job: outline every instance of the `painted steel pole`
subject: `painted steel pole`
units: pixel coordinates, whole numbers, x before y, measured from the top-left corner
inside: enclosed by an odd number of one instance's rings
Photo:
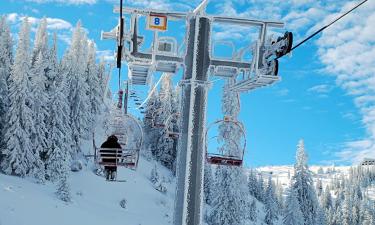
[[[211,24],[209,19],[203,16],[195,16],[188,20],[189,28],[188,32],[187,49],[185,60],[184,76],[181,82],[182,95],[181,136],[179,142],[179,148],[177,160],[177,182],[175,206],[174,217],[174,225],[200,225],[202,222],[203,188],[203,172],[205,156],[204,141],[204,129],[206,120],[207,94],[208,71],[210,64],[210,59],[209,52]]]

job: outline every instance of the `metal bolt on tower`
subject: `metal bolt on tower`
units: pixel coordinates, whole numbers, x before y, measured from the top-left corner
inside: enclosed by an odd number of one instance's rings
[[[179,147],[177,161],[177,183],[174,216],[174,225],[202,225],[203,171],[205,160],[205,126],[206,120],[207,94],[210,75],[237,79],[232,89],[236,91],[243,92],[270,85],[279,80],[277,57],[290,51],[292,39],[291,33],[287,32],[284,36],[274,40],[266,41],[266,34],[269,27],[283,28],[283,23],[279,22],[255,20],[220,16],[206,15],[205,10],[208,1],[204,0],[193,12],[171,12],[156,10],[125,8],[121,10],[116,6],[113,12],[118,13],[122,11],[130,16],[130,29],[123,29],[123,37],[121,37],[123,23],[121,18],[118,26],[110,32],[102,32],[102,39],[115,39],[120,47],[117,57],[127,62],[129,70],[128,76],[133,85],[147,85],[150,79],[151,74],[156,71],[170,73],[176,73],[181,66],[184,70],[183,78],[180,82],[182,94],[181,111],[181,133],[179,137]],[[211,32],[213,23],[231,24],[258,28],[259,36],[258,40],[250,46],[240,50],[230,59],[220,59],[215,57],[211,49]],[[158,37],[158,32],[166,32],[169,20],[186,20],[187,30],[185,39],[186,51],[181,55],[178,50],[177,41],[172,37]],[[147,29],[154,31],[151,52],[141,52],[139,47],[143,42],[143,36],[138,35],[138,24],[139,16],[147,17]],[[250,51],[253,57],[250,62],[245,59],[244,51]]]

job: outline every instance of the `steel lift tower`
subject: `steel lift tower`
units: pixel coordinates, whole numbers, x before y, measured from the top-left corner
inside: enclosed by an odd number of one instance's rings
[[[181,66],[184,71],[183,78],[180,82],[182,94],[181,119],[181,133],[179,137],[179,143],[177,163],[177,183],[174,216],[174,225],[202,225],[203,173],[206,153],[204,148],[205,144],[205,133],[207,98],[207,92],[210,85],[209,78],[212,75],[236,80],[231,90],[242,92],[247,92],[254,89],[270,85],[279,80],[278,71],[278,62],[277,58],[288,53],[292,45],[292,34],[288,32],[276,39],[270,38],[266,40],[268,28],[283,28],[284,24],[280,22],[254,20],[250,19],[208,15],[204,12],[209,1],[205,0],[193,12],[171,12],[156,10],[115,7],[113,12],[121,14],[119,24],[111,31],[102,33],[102,39],[113,39],[117,41],[117,60],[126,61],[129,69],[128,76],[132,85],[147,85],[153,72],[157,71],[171,73],[176,73]],[[251,45],[239,50],[232,58],[227,60],[215,58],[211,49],[211,32],[213,23],[218,23],[257,28],[259,39]],[[158,33],[167,31],[168,21],[185,20],[187,25],[187,30],[185,40],[185,50],[182,54],[178,50],[177,41],[172,37],[158,38]],[[140,48],[145,37],[138,35],[138,21],[140,16],[147,17],[147,28],[154,31],[151,52],[141,52]],[[126,29],[122,13],[130,15],[130,28]],[[253,55],[251,60],[245,58],[245,52],[249,52]]]

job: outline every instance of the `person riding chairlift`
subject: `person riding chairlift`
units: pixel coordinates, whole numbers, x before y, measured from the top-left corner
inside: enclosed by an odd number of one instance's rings
[[[108,137],[108,138],[101,146],[100,155],[101,153],[103,163],[108,163],[113,165],[108,165],[104,166],[106,178],[106,180],[115,180],[117,171],[117,165],[118,157],[121,157],[122,152],[121,150],[121,146],[118,142],[118,138],[114,135],[112,135]]]

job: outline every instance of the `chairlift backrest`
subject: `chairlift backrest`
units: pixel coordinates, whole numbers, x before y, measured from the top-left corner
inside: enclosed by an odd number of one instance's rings
[[[238,121],[236,121],[231,118],[227,116],[225,116],[222,120],[218,120],[209,125],[206,130],[205,137],[206,143],[205,141],[206,158],[207,162],[211,164],[221,165],[234,166],[241,166],[243,163],[243,159],[246,147],[246,134],[242,124]],[[243,137],[243,146],[241,147],[237,144],[236,140],[232,140],[232,142],[234,142],[237,149],[236,153],[229,153],[221,151],[220,151],[216,153],[210,153],[208,150],[208,140],[209,142],[208,134],[209,130],[215,125],[219,126],[219,125],[224,123],[229,123],[233,124],[237,127],[238,127]],[[228,142],[229,139],[226,137],[224,142]],[[212,137],[218,139],[219,137],[217,136]]]
[[[158,52],[161,52],[165,54],[166,53],[175,56],[178,54],[177,51],[177,40],[173,37],[159,37],[158,40],[158,46],[157,48]]]

